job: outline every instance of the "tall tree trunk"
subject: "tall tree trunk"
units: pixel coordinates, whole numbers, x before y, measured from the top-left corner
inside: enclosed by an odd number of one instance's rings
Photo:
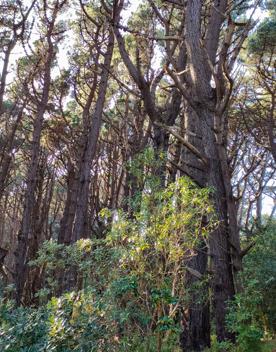
[[[6,50],[4,54],[4,60],[1,73],[0,86],[0,116],[2,115],[3,111],[3,103],[6,85],[6,83],[8,72],[8,67],[11,53],[16,43],[16,38],[13,38],[9,43]]]
[[[214,124],[214,117],[210,112],[202,111],[203,119],[202,137],[205,142],[204,146],[204,150],[209,162],[207,176],[207,186],[214,188],[212,196],[219,224],[217,229],[210,235],[209,243],[210,249],[212,280],[213,302],[214,315],[216,324],[216,329],[218,341],[223,341],[228,339],[233,340],[233,334],[228,331],[226,324],[226,314],[228,301],[234,298],[235,290],[234,280],[232,267],[231,252],[229,237],[229,231],[227,199],[227,191],[225,188],[224,172],[222,169],[222,164],[219,153],[218,146],[214,130],[212,127]]]
[[[68,245],[72,242],[72,234],[75,215],[77,198],[78,183],[78,179],[77,179],[75,167],[69,159],[68,164],[67,187],[67,195],[66,199],[62,218],[60,222],[60,226],[58,238],[58,242]]]
[[[195,285],[203,280],[194,275],[188,270],[185,278],[187,287],[191,288],[190,299],[190,304],[185,314],[186,323],[183,325],[183,329],[180,340],[182,348],[186,350],[201,351],[210,346],[210,315],[209,290],[207,284],[201,285],[200,290]],[[188,106],[185,107],[185,139],[199,150],[202,150],[202,138],[201,123],[196,113]],[[181,155],[182,167],[191,178],[199,185],[203,187],[206,183],[206,176],[204,171],[202,162],[192,153],[184,147]],[[207,266],[208,260],[207,245],[202,237],[199,244],[195,251],[195,256],[186,263],[188,267],[200,273],[205,280],[206,276]]]
[[[233,339],[233,335],[228,331],[226,324],[226,310],[228,302],[233,298],[235,291],[232,260],[238,263],[239,241],[238,233],[235,228],[236,224],[235,213],[232,198],[228,164],[226,154],[226,143],[222,135],[225,131],[223,116],[231,91],[231,81],[225,79],[227,72],[225,65],[228,49],[231,43],[234,25],[230,25],[225,35],[224,42],[220,55],[220,64],[218,70],[221,75],[219,82],[214,69],[219,41],[219,36],[224,19],[221,14],[225,13],[227,5],[227,0],[214,1],[207,27],[206,36],[203,43],[202,36],[202,12],[203,2],[199,0],[192,0],[187,2],[185,22],[185,41],[187,49],[189,72],[189,81],[192,95],[188,96],[181,86],[184,96],[198,115],[198,122],[201,127],[202,139],[200,152],[208,162],[205,168],[205,185],[213,189],[212,196],[219,225],[217,229],[209,237],[209,247],[211,259],[213,309],[216,325],[217,339],[221,341],[228,339]],[[216,92],[215,96],[210,83],[212,74],[216,84]],[[236,248],[234,252],[236,256],[232,255],[232,245]]]
[[[34,211],[36,204],[35,193],[37,182],[37,173],[39,160],[40,142],[41,131],[42,131],[43,118],[46,107],[46,103],[48,99],[48,90],[46,95],[44,93],[44,104],[41,104],[39,108],[37,118],[35,122],[33,136],[31,154],[31,162],[28,170],[27,179],[27,185],[26,189],[22,222],[21,228],[18,237],[18,247],[16,253],[16,269],[17,303],[20,303],[24,288],[27,272],[27,262],[31,255],[28,249],[32,247],[32,242],[34,239]]]
[[[76,212],[73,234],[73,241],[76,241],[88,235],[87,222],[87,215],[89,194],[89,190],[91,175],[91,165],[96,153],[96,149],[101,126],[102,116],[106,94],[109,71],[111,63],[114,45],[114,37],[112,32],[110,31],[107,47],[107,49],[104,60],[101,77],[99,84],[99,91],[91,125],[86,139],[79,166],[78,175],[79,180],[78,193]]]
[[[43,87],[41,99],[38,105],[37,114],[34,123],[31,150],[31,159],[26,178],[26,189],[24,203],[24,207],[21,228],[18,237],[18,247],[16,253],[16,300],[18,304],[20,303],[23,293],[28,270],[27,263],[28,259],[35,253],[30,253],[29,250],[32,246],[32,242],[34,239],[34,220],[33,215],[36,204],[35,194],[37,183],[37,175],[39,162],[40,142],[45,112],[47,107],[51,81],[51,67],[55,54],[54,48],[51,37],[54,29],[54,25],[57,14],[58,8],[55,7],[52,20],[49,25],[46,37],[48,46],[46,60],[43,75]]]
[[[22,108],[18,113],[17,119],[16,120],[13,125],[6,144],[3,149],[1,158],[0,159],[0,203],[3,196],[6,187],[7,179],[9,174],[11,161],[12,161],[12,150],[14,146],[14,141],[16,132],[19,124],[22,118],[23,114],[24,107],[22,107]]]

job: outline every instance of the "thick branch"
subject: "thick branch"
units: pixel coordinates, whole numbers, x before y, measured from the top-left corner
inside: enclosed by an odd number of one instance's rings
[[[166,126],[163,124],[156,122],[155,123],[156,125],[161,127],[167,131],[171,134],[186,147],[190,150],[189,151],[193,153],[198,159],[202,161],[205,166],[208,166],[209,163],[207,157],[202,153],[195,147],[190,143],[187,141],[170,127]]]

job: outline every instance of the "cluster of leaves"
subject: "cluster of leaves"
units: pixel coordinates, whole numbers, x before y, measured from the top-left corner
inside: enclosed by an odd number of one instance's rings
[[[262,231],[256,237],[256,244],[249,254],[245,257],[244,264],[244,269],[241,275],[241,280],[244,287],[242,293],[236,295],[235,301],[230,307],[228,317],[229,328],[237,334],[237,342],[239,346],[239,351],[244,352],[261,351],[261,338],[271,338],[275,335],[276,327],[276,241],[275,237],[276,223],[271,223]]]
[[[83,239],[69,246],[57,243],[57,241],[49,240],[51,241],[45,241],[39,250],[37,259],[29,262],[30,267],[39,267],[44,273],[44,280],[43,287],[38,291],[37,295],[40,299],[43,302],[52,296],[58,294],[59,286],[60,282],[59,277],[61,276],[68,278],[72,272],[72,270],[77,272],[78,278],[85,280],[91,269],[91,259],[92,241]]]
[[[51,351],[59,352],[74,351],[115,351],[112,342],[116,343],[116,340],[111,338],[116,335],[112,330],[112,325],[108,323],[105,304],[101,304],[101,300],[96,300],[93,291],[79,291],[78,293],[72,292],[65,294],[58,298],[53,298],[44,306],[37,308],[16,308],[10,301],[8,304],[2,302],[0,312],[1,316],[0,345],[1,351],[15,352],[24,351],[34,352]]]
[[[101,216],[112,225],[105,239],[97,240],[83,239],[69,246],[62,245],[54,241],[48,241],[40,248],[37,259],[31,262],[30,266],[40,268],[44,273],[44,285],[38,293],[40,308],[16,308],[9,302],[1,302],[0,349],[4,351],[99,351],[154,351],[170,349],[172,345],[177,346],[177,337],[179,333],[179,311],[185,304],[185,290],[184,285],[185,265],[199,239],[206,237],[216,223],[213,213],[213,208],[209,200],[210,191],[206,189],[199,189],[186,178],[180,178],[176,183],[169,185],[166,189],[152,192],[150,188],[146,189],[141,196],[141,205],[139,210],[130,216],[121,211],[112,212],[108,210],[102,211]],[[69,292],[58,296],[60,285]],[[69,282],[73,276],[74,286]]]

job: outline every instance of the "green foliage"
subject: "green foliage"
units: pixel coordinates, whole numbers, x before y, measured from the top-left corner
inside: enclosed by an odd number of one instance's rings
[[[153,148],[149,147],[150,148],[145,148],[143,152],[137,154],[133,160],[129,161],[127,167],[131,175],[136,178],[141,189],[145,188],[158,191],[160,191],[160,175],[156,175],[156,171],[160,169],[164,165],[165,161],[165,157],[163,153],[159,153],[158,156],[156,152]]]
[[[44,271],[44,285],[37,295],[40,300],[41,308],[16,308],[9,303],[1,303],[0,347],[4,351],[55,351],[60,352],[71,351],[153,351],[160,350],[164,351],[177,350],[179,330],[179,309],[185,306],[185,289],[184,285],[185,265],[185,258],[190,256],[191,250],[202,236],[206,237],[216,223],[213,213],[213,208],[209,201],[209,189],[199,189],[186,178],[181,178],[163,190],[149,183],[141,195],[141,204],[138,210],[130,216],[122,211],[102,210],[102,219],[111,223],[111,229],[104,240],[81,240],[67,247],[54,241],[46,241],[39,250],[37,258],[30,263],[32,268],[37,267]],[[66,281],[68,292],[58,297],[58,287],[64,280],[73,277],[73,283]],[[143,158],[143,162],[152,157],[150,153]],[[207,217],[209,221],[204,226],[202,220]],[[33,327],[37,330],[33,334]]]
[[[67,246],[63,244],[59,244],[55,241],[51,240],[49,241],[45,241],[38,251],[38,258],[30,262],[29,265],[39,267],[44,270],[45,278],[44,287],[36,294],[43,302],[48,297],[57,294],[59,286],[59,279],[61,272],[63,276],[69,275],[73,268],[77,273],[77,280],[81,278],[84,283],[91,270],[91,258],[92,242],[88,239],[82,239],[70,246]]]
[[[116,214],[106,211],[101,214],[113,218],[112,228],[106,239],[109,245],[120,253],[120,260],[112,275],[121,278],[114,281],[111,287],[113,291],[112,297],[117,299],[117,311],[121,329],[128,331],[127,335],[133,336],[134,332],[129,322],[134,321],[144,337],[156,334],[157,339],[164,340],[166,335],[175,334],[179,329],[177,315],[180,308],[184,305],[185,295],[184,291],[185,257],[190,255],[190,249],[196,245],[200,236],[206,236],[216,222],[213,216],[213,209],[209,201],[209,190],[200,190],[186,178],[181,178],[174,184],[169,185],[164,191],[158,191],[150,182],[141,195],[140,211],[134,212],[130,218],[122,212],[116,212]],[[209,217],[209,222],[205,227],[201,224],[204,216]],[[120,319],[128,315],[128,322]]]
[[[276,229],[275,223],[273,223],[256,236],[256,244],[249,254],[245,257],[244,264],[244,270],[241,275],[241,279],[244,289],[242,293],[236,295],[235,302],[230,307],[228,315],[228,321],[230,329],[237,334],[237,343],[241,352],[257,351],[261,351],[261,338],[268,338],[274,335],[276,330],[276,247],[275,233]]]
[[[211,338],[211,348],[207,349],[206,352],[234,352],[236,347],[234,347],[233,343],[232,343],[229,341],[218,342],[215,335],[212,335]]]
[[[64,295],[58,298],[52,298],[46,306],[37,309],[25,308],[15,308],[10,302],[5,304],[2,303],[0,312],[1,316],[0,344],[1,351],[16,352],[23,352],[28,351],[36,352],[45,351],[50,352],[85,351],[89,352],[101,350],[104,345],[104,351],[116,351],[111,338],[114,336],[112,324],[109,324],[106,307],[100,300],[96,300],[93,292],[88,292],[81,291],[77,293],[73,292]]]
[[[249,52],[255,54],[264,55],[265,52],[270,50],[274,51],[272,50],[275,48],[276,32],[276,18],[267,18],[260,24],[255,33],[250,39],[249,44]]]
[[[129,160],[126,166],[130,176],[129,185],[134,191],[132,196],[125,201],[128,202],[130,208],[135,212],[140,211],[142,200],[142,193],[156,192],[160,192],[160,186],[162,173],[164,169],[164,164],[166,159],[164,153],[157,153],[152,147],[148,147],[143,150],[143,152],[136,154],[133,159]]]
[[[45,322],[47,321],[48,313],[45,307],[38,309],[23,307],[15,308],[13,302],[7,302],[1,301],[0,306],[0,319],[1,323],[0,328],[0,350],[10,352],[29,352],[44,351],[43,347],[45,344],[45,337],[47,333],[47,326]]]

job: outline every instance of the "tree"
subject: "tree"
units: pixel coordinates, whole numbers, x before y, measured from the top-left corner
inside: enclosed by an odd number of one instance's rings
[[[34,212],[36,205],[36,197],[37,177],[39,162],[41,135],[43,127],[44,118],[49,98],[51,82],[51,70],[56,54],[56,45],[60,39],[60,35],[55,34],[57,17],[59,13],[66,4],[66,0],[62,1],[57,0],[52,3],[48,3],[44,0],[40,5],[38,15],[43,16],[43,21],[45,36],[36,49],[33,59],[37,67],[37,71],[34,74],[34,80],[42,80],[42,84],[36,89],[33,82],[32,86],[34,95],[35,107],[35,116],[33,128],[30,162],[26,178],[26,195],[24,201],[24,209],[22,217],[22,222],[20,231],[18,235],[18,247],[16,257],[16,274],[17,296],[17,303],[21,300],[28,272],[27,261],[36,254],[38,237],[35,231],[35,219]]]
[[[236,23],[231,16],[232,8],[227,7],[227,3],[222,1],[209,8],[203,5],[201,1],[192,1],[184,5],[178,3],[171,6],[171,14],[177,14],[180,8],[186,16],[180,16],[178,27],[172,29],[177,33],[177,37],[184,38],[184,45],[180,49],[179,45],[170,45],[171,37],[171,22],[162,16],[163,7],[167,10],[167,5],[159,7],[150,2],[152,8],[165,32],[166,49],[165,50],[167,62],[165,69],[177,88],[192,113],[198,115],[196,134],[201,133],[201,141],[199,150],[182,138],[182,142],[202,163],[205,168],[204,177],[204,184],[214,188],[214,200],[221,226],[210,238],[210,253],[212,260],[214,306],[217,323],[217,333],[220,341],[230,337],[225,328],[226,301],[232,298],[235,292],[234,275],[241,267],[241,261],[237,220],[237,206],[233,200],[231,184],[231,175],[227,159],[227,118],[226,113],[233,84],[230,74],[243,43],[252,25],[250,21],[246,23]],[[156,90],[155,82],[159,83],[160,77],[166,72],[162,71],[153,79],[154,92],[150,91],[150,84],[145,78],[139,67],[139,63],[135,65],[127,51],[119,29],[116,25],[114,29],[122,58],[130,74],[140,90],[146,110],[154,125],[161,126],[153,97]],[[177,46],[179,58],[186,59],[180,67],[176,65],[175,50]],[[206,13],[210,13],[209,21],[205,21]],[[198,172],[195,179],[202,177]],[[211,78],[214,82],[215,90],[212,86]],[[234,39],[236,44],[232,49]],[[225,39],[220,40],[223,34]],[[173,89],[174,94],[179,94]],[[178,110],[174,106],[174,111]]]
[[[273,65],[275,15],[271,1],[202,1],[198,0],[140,1],[134,12],[130,14],[128,2],[121,0],[107,1],[101,0],[70,2],[63,0],[35,0],[26,9],[20,1],[4,1],[8,16],[2,16],[1,39],[2,53],[0,165],[0,271],[5,299],[12,297],[12,284],[16,285],[17,305],[38,306],[31,311],[39,318],[41,312],[51,320],[54,312],[64,317],[65,324],[60,337],[67,348],[82,348],[70,334],[86,334],[90,323],[96,328],[93,337],[102,347],[116,350],[128,346],[159,350],[163,347],[201,351],[210,346],[211,327],[215,322],[218,345],[227,346],[242,334],[238,329],[229,329],[226,320],[227,307],[243,290],[240,272],[242,261],[254,248],[256,231],[260,231],[265,223],[263,212],[264,195],[274,193],[274,94]],[[189,213],[182,211],[178,185],[184,175],[193,181],[184,185],[187,191],[197,186],[211,202],[216,218],[207,208],[205,213],[195,194],[185,203]],[[269,10],[270,17],[254,28],[253,12],[264,7]],[[29,321],[29,309],[11,307],[7,314],[15,311],[21,325],[23,315]],[[95,325],[91,313],[86,311],[85,299],[93,302]],[[163,210],[169,197],[171,213]],[[47,341],[48,328],[39,324]],[[49,343],[59,349],[59,343],[53,338]],[[197,215],[200,219],[196,228],[192,226]],[[75,318],[81,305],[81,321]],[[178,254],[169,258],[169,249]],[[271,222],[275,212],[275,206],[270,215]],[[52,307],[49,311],[46,305],[50,300]],[[191,239],[193,230],[197,241]],[[32,344],[27,337],[24,343]]]

